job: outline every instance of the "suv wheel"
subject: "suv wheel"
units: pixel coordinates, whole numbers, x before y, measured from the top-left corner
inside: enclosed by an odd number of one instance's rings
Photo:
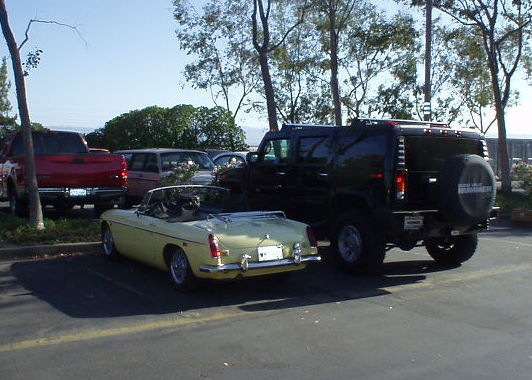
[[[443,238],[434,238],[426,239],[424,243],[427,251],[429,254],[437,263],[445,265],[457,265],[470,259],[475,252],[478,241],[478,237],[476,233],[473,234]]]
[[[351,273],[374,272],[379,270],[384,260],[385,254],[385,246],[384,242],[374,229],[369,221],[369,216],[356,212],[352,212],[341,215],[336,223],[332,234],[331,245],[338,263],[342,269]]]

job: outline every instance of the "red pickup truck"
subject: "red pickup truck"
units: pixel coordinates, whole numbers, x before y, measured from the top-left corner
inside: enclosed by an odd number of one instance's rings
[[[98,214],[120,202],[124,197],[127,186],[127,168],[125,159],[122,155],[106,154],[95,154],[90,152],[85,140],[80,133],[44,130],[32,132],[38,189],[42,205],[52,205],[58,210],[64,211],[76,205],[93,204],[96,212]],[[21,133],[17,132],[7,142],[0,156],[0,201],[9,201],[10,209],[13,214],[24,215],[27,210],[27,200],[25,154],[25,150]]]

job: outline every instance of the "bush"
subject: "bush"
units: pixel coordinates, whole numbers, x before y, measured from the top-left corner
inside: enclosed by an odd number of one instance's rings
[[[158,186],[162,187],[165,186],[179,185],[190,184],[194,175],[199,170],[199,165],[193,162],[183,162],[178,165],[170,174],[161,178],[158,182]]]
[[[98,221],[79,219],[44,219],[45,230],[38,230],[31,226],[28,220],[5,214],[0,214],[0,239],[4,244],[21,245],[45,244],[83,242],[92,242],[100,240],[100,229]]]
[[[532,194],[532,164],[519,163],[512,167],[512,173],[511,171],[512,180],[517,181],[521,181],[520,187],[523,189],[530,195]]]
[[[213,185],[218,186],[219,186],[219,175],[224,172],[237,166],[239,164],[235,161],[230,161],[222,165],[219,165],[215,166],[214,172],[214,176]]]

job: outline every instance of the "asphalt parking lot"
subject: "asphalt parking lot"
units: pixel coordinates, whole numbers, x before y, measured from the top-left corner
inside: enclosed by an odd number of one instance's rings
[[[416,379],[436,378],[529,379],[532,372],[532,228],[500,225],[482,236],[479,250],[472,260],[457,268],[438,268],[421,247],[407,253],[393,249],[386,258],[383,277],[354,277],[338,271],[331,261],[297,272],[284,284],[265,279],[230,283],[205,283],[196,293],[182,294],[172,289],[164,273],[127,260],[108,262],[100,255],[68,256],[52,259],[0,263],[0,376],[7,379],[108,378],[160,378],[267,379],[279,376],[296,379],[381,378]]]

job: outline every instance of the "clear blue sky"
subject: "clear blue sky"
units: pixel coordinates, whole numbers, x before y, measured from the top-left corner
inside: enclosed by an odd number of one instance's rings
[[[6,0],[11,26],[18,42],[22,41],[28,21],[32,18],[55,21],[76,26],[83,39],[69,29],[53,25],[33,24],[30,33],[30,39],[22,51],[23,57],[29,51],[38,48],[44,50],[39,67],[31,72],[26,82],[31,116],[32,120],[51,127],[65,127],[86,132],[102,127],[108,120],[123,113],[153,105],[168,106],[179,104],[214,106],[207,92],[194,90],[187,86],[181,73],[189,57],[179,50],[179,45],[174,31],[175,23],[172,17],[172,0]],[[532,135],[529,117],[532,107],[532,91],[523,81],[520,87],[522,93],[521,106],[509,110],[508,121],[509,136]],[[268,124],[264,118],[248,118],[236,121],[248,132],[251,144],[256,143]],[[9,56],[5,43],[0,43],[0,56]],[[10,99],[16,112],[16,101],[13,94]]]

